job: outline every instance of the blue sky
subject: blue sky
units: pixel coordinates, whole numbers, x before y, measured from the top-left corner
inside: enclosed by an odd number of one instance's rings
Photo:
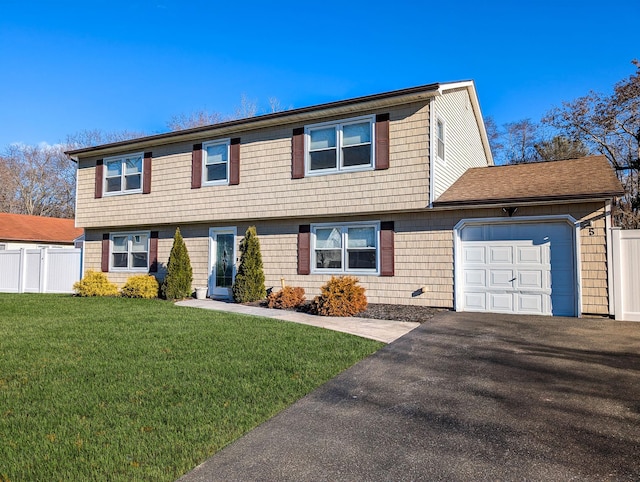
[[[637,28],[640,11],[639,0],[581,1],[408,1],[352,0],[348,2],[275,1],[211,2],[168,0],[50,1],[0,0],[0,151],[10,143],[55,143],[80,130],[163,132],[172,116],[204,109],[226,113],[234,112],[243,94],[267,109],[268,97],[276,97],[284,107],[299,107],[430,83],[474,79],[484,116],[493,116],[498,124],[528,118],[538,120],[549,108],[593,90],[609,92],[613,84],[636,71],[629,61],[640,56],[640,39]]]

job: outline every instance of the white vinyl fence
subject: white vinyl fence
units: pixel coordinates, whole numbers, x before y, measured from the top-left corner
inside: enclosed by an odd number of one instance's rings
[[[618,228],[612,228],[613,277],[613,289],[615,320],[640,321],[640,230],[622,230]]]
[[[81,279],[82,272],[82,250],[77,248],[71,249],[42,248],[40,249],[0,250],[0,292],[17,293],[29,292],[38,293],[73,293],[73,283]]]

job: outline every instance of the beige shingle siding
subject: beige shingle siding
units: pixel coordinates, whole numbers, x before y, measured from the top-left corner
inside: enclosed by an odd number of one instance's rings
[[[445,122],[445,164],[436,159],[433,166],[434,174],[434,199],[436,199],[461,176],[463,172],[472,167],[485,167],[488,161],[484,152],[481,136],[467,89],[446,92],[443,96],[433,98],[433,121],[435,127],[437,115],[440,115]]]
[[[329,279],[330,275],[297,275],[297,233],[300,224],[364,220],[395,221],[395,277],[360,276],[361,284],[366,288],[369,303],[390,303],[452,308],[454,304],[453,228],[462,219],[504,217],[501,208],[442,211],[426,210],[420,212],[378,216],[305,218],[298,220],[264,220],[255,222],[261,244],[267,286],[279,289],[281,277],[288,285],[304,287],[309,299],[318,294],[321,285]],[[603,203],[583,203],[558,206],[519,207],[518,216],[532,216],[569,213],[579,221],[591,220],[594,233],[591,237],[587,226],[580,230],[581,254],[582,312],[606,315],[608,311],[608,296],[606,280],[605,219]],[[194,274],[194,286],[206,286],[208,274],[209,227],[237,226],[238,243],[250,223],[179,224],[191,257]],[[103,231],[88,230],[87,234],[85,263],[87,269],[100,270],[100,243]],[[158,260],[162,268],[166,265],[176,226],[159,228]],[[109,273],[109,279],[123,284],[128,274]],[[425,294],[415,294],[423,285],[429,287]]]
[[[240,137],[240,184],[236,186],[204,186],[199,189],[191,189],[191,159],[192,143],[163,145],[153,149],[151,193],[111,196],[94,199],[95,159],[80,160],[78,171],[77,220],[78,226],[95,228],[151,224],[275,218],[289,216],[349,215],[425,208],[428,204],[429,173],[428,162],[428,136],[429,110],[428,103],[421,102],[383,110],[390,114],[390,166],[389,170],[342,173],[291,180],[291,130],[299,125],[289,125],[278,128],[236,133],[232,137]],[[361,112],[361,114],[375,114],[380,112]]]

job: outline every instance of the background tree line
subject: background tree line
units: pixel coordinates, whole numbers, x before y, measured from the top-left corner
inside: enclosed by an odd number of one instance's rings
[[[611,93],[607,94],[592,91],[583,96],[553,108],[538,122],[526,119],[497,126],[492,118],[487,118],[485,123],[495,161],[500,164],[561,160],[599,154],[607,157],[624,187],[626,195],[617,201],[614,214],[617,225],[626,228],[640,229],[640,62],[634,59],[635,73],[615,84]]]
[[[591,92],[552,109],[539,121],[528,119],[511,122],[498,126],[492,118],[487,117],[485,123],[494,158],[498,164],[562,160],[596,154],[606,155],[625,188],[626,195],[617,202],[615,216],[618,225],[628,228],[640,228],[640,62],[634,59],[635,72],[615,84],[610,94]],[[65,150],[91,146],[143,136],[148,133],[136,132],[107,133],[94,129],[68,136],[65,142],[52,146],[13,145],[6,147],[0,157],[0,212],[6,212],[64,217],[74,217],[75,175],[75,164],[64,155]],[[275,112],[285,110],[276,98],[269,98],[267,108],[260,111],[257,103],[243,95],[239,105],[233,113],[226,115],[205,109],[172,117],[167,123],[167,130],[174,131],[254,116],[260,113]]]

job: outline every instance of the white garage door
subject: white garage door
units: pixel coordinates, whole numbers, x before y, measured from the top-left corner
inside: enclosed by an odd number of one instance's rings
[[[458,281],[461,285],[463,311],[477,311],[568,316],[576,316],[575,250],[572,226],[565,222],[474,224],[463,226],[459,232],[461,254],[456,261],[462,264],[458,269]]]

